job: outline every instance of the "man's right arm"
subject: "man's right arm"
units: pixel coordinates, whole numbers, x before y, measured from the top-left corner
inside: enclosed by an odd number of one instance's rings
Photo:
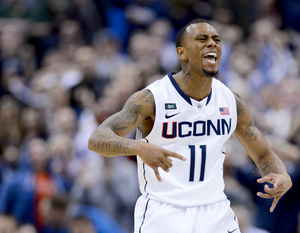
[[[92,134],[89,139],[88,145],[89,149],[98,153],[104,156],[132,155],[137,153],[136,149],[139,142],[138,141],[125,138],[125,136],[129,134],[141,124],[143,120],[144,120],[151,115],[151,111],[153,108],[149,100],[149,95],[153,95],[147,90],[142,90],[132,95],[126,102],[122,110],[116,113],[105,120]]]
[[[149,118],[155,119],[155,109],[154,98],[152,94],[149,90],[143,90],[135,93],[127,100],[122,110],[105,120],[92,134],[89,139],[88,146],[89,149],[98,153],[104,156],[113,157],[111,156],[126,155],[139,155],[144,162],[153,169],[158,180],[161,181],[161,179],[157,168],[160,167],[167,172],[172,165],[172,160],[168,157],[174,157],[185,161],[184,157],[174,152],[169,151],[161,147],[148,143],[143,140],[133,140],[125,137],[140,125],[145,120]]]

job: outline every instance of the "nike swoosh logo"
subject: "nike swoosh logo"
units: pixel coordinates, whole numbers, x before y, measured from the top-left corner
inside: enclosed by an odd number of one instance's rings
[[[179,114],[180,112],[170,115],[167,115],[167,113],[165,114],[165,118],[168,119],[175,116]]]
[[[238,229],[238,228],[235,229],[231,231],[228,231],[228,233],[232,233]]]

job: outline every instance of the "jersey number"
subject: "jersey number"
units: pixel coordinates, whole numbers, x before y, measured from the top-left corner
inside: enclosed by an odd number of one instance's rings
[[[196,148],[195,145],[189,145],[189,148],[191,152],[191,156],[190,171],[189,181],[194,181],[195,163],[196,152]],[[206,158],[206,145],[200,145],[200,148],[202,153],[201,157],[200,172],[200,177],[199,181],[203,181],[204,179],[205,168]]]

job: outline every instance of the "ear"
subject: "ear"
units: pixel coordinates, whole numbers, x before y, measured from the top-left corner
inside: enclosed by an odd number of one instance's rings
[[[188,59],[186,53],[185,49],[182,47],[177,47],[176,51],[177,49],[177,54],[180,60],[184,61]]]

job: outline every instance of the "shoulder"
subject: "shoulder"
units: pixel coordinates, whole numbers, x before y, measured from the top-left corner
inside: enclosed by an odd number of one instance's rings
[[[128,104],[133,104],[141,106],[149,105],[153,104],[154,100],[154,97],[152,93],[149,89],[144,89],[139,91],[138,91],[131,95],[127,101],[126,101],[125,105]]]
[[[234,92],[229,88],[221,81],[219,79],[213,78],[212,83],[212,88],[216,91],[217,91],[218,94],[223,95],[233,96],[236,93],[232,93]]]
[[[123,111],[134,111],[135,113],[144,114],[142,115],[152,116],[154,112],[155,108],[154,96],[153,96],[152,92],[148,89],[145,89],[138,91],[131,95],[127,101],[126,102],[122,110]]]

